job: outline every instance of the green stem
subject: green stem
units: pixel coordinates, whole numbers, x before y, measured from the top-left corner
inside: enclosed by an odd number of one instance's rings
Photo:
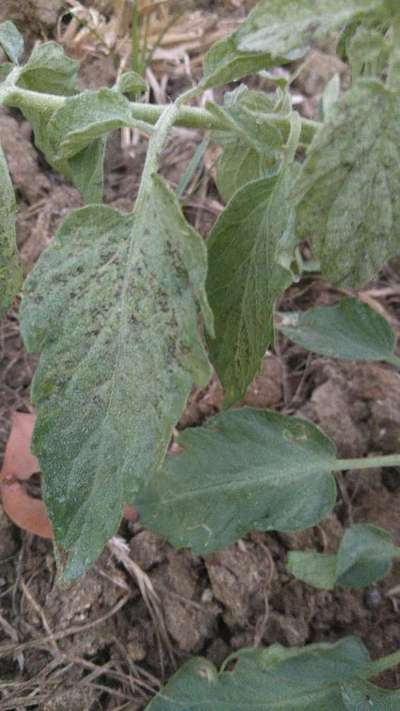
[[[361,470],[373,468],[390,467],[400,467],[400,454],[393,455],[388,455],[364,458],[346,459],[337,459],[332,468],[333,471],[338,471],[355,469]]]
[[[390,364],[399,369],[400,369],[400,357],[398,357],[398,356],[394,354],[384,359],[386,363]]]
[[[136,72],[141,75],[142,73],[142,66],[140,58],[140,16],[138,4],[138,0],[133,0],[132,15],[131,44],[132,58],[131,62],[132,70]]]
[[[55,111],[62,107],[66,101],[65,97],[31,91],[11,85],[5,88],[3,94],[3,104],[9,107],[16,107],[21,109],[25,107],[42,111]],[[205,108],[180,106],[179,110],[175,115],[174,125],[207,130],[226,130],[226,123]],[[169,105],[146,104],[138,102],[130,102],[133,118],[153,125],[156,124]],[[319,127],[319,123],[306,119],[302,119],[301,142],[308,144]],[[275,119],[276,125],[280,128],[289,136],[290,130],[290,121],[279,117]]]
[[[367,675],[370,677],[375,676],[382,672],[392,668],[400,663],[400,650],[391,654],[371,662],[370,668],[371,672]]]

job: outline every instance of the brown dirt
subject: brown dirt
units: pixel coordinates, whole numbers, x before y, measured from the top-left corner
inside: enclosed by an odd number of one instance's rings
[[[400,545],[400,482],[398,471],[351,472],[338,479],[340,490],[335,511],[317,527],[295,534],[252,534],[227,549],[203,559],[174,549],[159,537],[137,524],[123,523],[120,543],[107,550],[87,576],[66,591],[57,584],[52,544],[18,531],[0,511],[0,710],[31,708],[73,711],[126,708],[141,710],[163,681],[190,655],[202,654],[218,664],[232,651],[241,647],[279,642],[288,646],[335,640],[350,633],[361,636],[374,658],[397,650],[400,639],[399,596],[400,564],[396,564],[385,581],[362,591],[319,592],[291,577],[284,566],[288,550],[313,547],[328,553],[336,551],[344,526],[360,521],[371,521],[391,531]],[[300,414],[316,422],[336,441],[340,455],[347,457],[400,451],[400,376],[388,366],[340,362],[313,357],[279,337],[275,353],[265,358],[261,373],[249,389],[243,404]],[[28,272],[68,211],[80,205],[79,194],[51,171],[33,146],[30,128],[15,112],[0,115],[0,134],[9,161],[19,203],[18,242]],[[29,410],[29,388],[36,360],[25,353],[18,332],[18,301],[0,327],[0,455],[9,432],[12,409]],[[119,134],[115,134],[109,142],[106,201],[122,210],[130,209],[138,185],[145,149],[143,142],[123,148]],[[221,208],[209,171],[195,177],[185,204],[187,215],[205,235]],[[373,299],[398,329],[400,313],[399,265],[394,261],[361,297]],[[314,61],[305,68],[296,88],[303,98],[303,113],[315,115],[322,84],[332,73],[343,69],[314,54]],[[222,390],[216,378],[206,390],[193,392],[179,427],[198,425],[221,408]],[[290,289],[281,308],[296,309],[337,300],[341,294],[309,277]],[[195,132],[176,132],[164,156],[164,171],[175,185],[199,138]],[[49,3],[27,4],[12,1],[5,4],[23,24],[32,19],[32,31],[41,34],[54,32],[54,19],[46,19]],[[110,72],[110,60],[93,57],[84,71],[94,84]],[[400,687],[400,671],[383,674],[381,682],[392,687]],[[212,12],[230,3],[206,3]]]

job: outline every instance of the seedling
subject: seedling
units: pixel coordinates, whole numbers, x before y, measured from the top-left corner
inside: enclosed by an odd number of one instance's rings
[[[275,413],[248,410],[224,412],[203,427],[181,434],[182,454],[166,457],[171,436],[193,386],[206,387],[214,365],[225,388],[226,407],[242,399],[274,337],[275,302],[299,275],[295,254],[303,237],[309,240],[323,277],[338,285],[355,288],[369,280],[400,248],[400,166],[398,158],[400,143],[400,10],[394,0],[261,0],[236,33],[212,46],[206,58],[202,82],[167,107],[129,101],[126,94],[136,93],[135,75],[124,77],[111,89],[77,92],[77,65],[53,42],[36,46],[25,64],[21,64],[23,40],[10,21],[0,26],[0,42],[10,61],[1,67],[0,104],[19,109],[33,126],[36,144],[51,164],[80,190],[86,206],[69,214],[24,284],[20,327],[27,349],[42,354],[32,385],[32,400],[38,412],[32,446],[44,476],[44,496],[58,548],[65,552],[64,579],[71,580],[85,573],[118,527],[125,504],[138,506],[143,521],[176,544],[204,553],[232,542],[249,530],[291,530],[315,524],[335,505],[335,470],[400,465],[400,455],[337,461],[334,444],[312,424]],[[149,707],[153,709],[188,709],[194,698],[198,709],[240,708],[355,709],[367,704],[387,711],[400,707],[399,693],[379,690],[366,680],[400,661],[399,653],[372,664],[360,643],[347,639],[334,646],[320,645],[288,652],[278,647],[239,654],[236,670],[219,675],[206,662],[192,662]],[[183,215],[178,198],[158,174],[160,156],[174,124],[204,129],[223,147],[216,183],[227,205],[209,236],[208,248]],[[351,66],[352,86],[340,96],[337,80],[323,99],[323,122],[304,120],[293,108],[285,82],[270,94],[240,85],[226,94],[222,106],[210,101],[204,109],[185,105],[204,91],[304,57],[310,45],[334,31],[339,33],[338,50]],[[132,126],[151,136],[135,210],[126,216],[102,204],[105,140],[110,130]],[[357,358],[367,353],[398,366],[391,331],[369,313],[366,323],[361,306],[346,304],[330,312],[330,327],[338,333],[325,349],[320,319],[311,314],[311,349],[332,355]],[[4,314],[22,283],[15,242],[15,201],[5,161],[1,153],[0,263],[1,309]],[[350,344],[339,330],[338,319],[352,330]],[[305,316],[296,328],[304,343]]]

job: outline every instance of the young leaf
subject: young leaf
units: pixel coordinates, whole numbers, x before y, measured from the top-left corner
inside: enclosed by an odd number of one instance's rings
[[[137,95],[147,91],[148,87],[146,82],[140,74],[134,71],[130,71],[122,74],[119,78],[115,86],[115,89],[122,94],[126,94],[127,96],[133,100],[137,97]]]
[[[24,39],[14,24],[10,21],[6,21],[0,24],[0,46],[4,51],[13,64],[17,64],[21,58],[24,50]]]
[[[303,552],[299,551],[290,552],[288,556],[288,568],[295,577],[317,588],[331,590],[337,585],[348,588],[356,588],[368,586],[385,577],[389,571],[393,558],[400,556],[400,549],[393,545],[392,536],[385,531],[370,524],[357,524],[346,530],[340,545],[337,555],[325,555],[310,551]]]
[[[400,692],[385,691],[365,681],[373,674],[372,665],[367,651],[361,640],[348,636],[335,644],[320,643],[301,648],[287,649],[278,644],[262,649],[249,649],[239,651],[236,656],[237,661],[233,671],[222,670],[219,674],[214,665],[205,659],[197,658],[188,662],[172,677],[167,685],[146,708],[146,711],[188,711],[194,708],[199,711],[360,711],[371,706],[378,711],[396,711],[400,702]]]
[[[304,312],[288,313],[281,314],[283,320],[278,326],[279,330],[294,342],[307,350],[329,357],[335,357],[353,360],[372,361],[384,360],[393,363],[396,340],[395,334],[388,322],[370,306],[352,298],[344,298],[337,305],[312,308]]]
[[[71,579],[80,575],[95,559],[117,528],[124,503],[132,503],[140,484],[162,464],[171,434],[193,384],[205,385],[210,375],[210,367],[198,332],[197,319],[198,304],[207,308],[204,286],[206,271],[206,253],[201,239],[185,221],[176,199],[162,180],[153,174],[147,180],[134,215],[123,215],[107,207],[91,206],[71,213],[27,280],[21,315],[23,336],[28,349],[43,352],[33,383],[32,398],[39,411],[32,447],[40,462],[45,481],[45,496],[57,543],[71,553],[64,576]]]
[[[389,571],[393,558],[400,556],[400,549],[393,544],[392,536],[384,530],[369,524],[355,524],[345,532],[338,551],[337,560],[337,584],[346,587],[364,587],[384,578]]]
[[[122,95],[111,89],[102,89],[98,91],[86,91],[73,97],[68,98],[64,104],[51,118],[48,127],[49,139],[54,153],[59,160],[69,159],[80,152],[94,141],[111,131],[125,126],[132,127],[137,126],[138,122],[133,119],[129,101]],[[152,127],[146,126],[148,132],[152,132]],[[142,127],[146,124],[140,123]]]
[[[315,551],[291,551],[288,555],[287,568],[296,578],[318,589],[332,590],[335,586],[336,580],[337,556],[333,555],[322,554]]]
[[[279,113],[287,117],[292,107],[282,100],[282,95],[280,91],[273,97],[261,92],[251,91],[242,85],[238,89],[225,95],[223,108],[208,103],[208,107],[211,112],[217,111],[219,119],[226,121],[227,131],[213,132],[214,141],[223,145],[224,150],[218,162],[217,187],[224,200],[228,202],[239,189],[251,181],[276,174],[283,161],[285,137],[275,121]]]
[[[343,26],[357,15],[361,16],[382,7],[382,0],[320,0],[313,2],[306,0],[261,0],[251,12],[238,30],[232,35],[214,45],[206,56],[202,88],[208,88],[227,83],[242,77],[273,66],[298,59],[303,56],[312,44],[330,32]]]
[[[15,218],[16,211],[15,196],[3,150],[0,145],[0,318],[2,318],[10,307],[15,296],[22,283],[22,271],[16,247]]]
[[[294,211],[287,197],[293,183],[293,168],[284,170],[280,175],[252,182],[237,192],[220,217],[211,233],[209,241],[209,272],[207,282],[207,290],[215,318],[215,340],[209,340],[211,358],[225,389],[227,403],[232,403],[240,399],[259,369],[261,361],[274,336],[273,317],[275,301],[291,282],[291,273],[280,264],[278,257],[282,241],[286,242],[288,233],[292,234],[292,242],[295,243],[294,230]]]
[[[17,84],[26,89],[38,92],[60,95],[70,95],[74,93],[75,89],[77,74],[79,67],[79,61],[71,59],[65,55],[61,46],[53,41],[35,46],[28,61],[22,68]]]
[[[329,472],[335,461],[335,446],[317,427],[306,421],[276,413],[247,409],[228,411],[210,420],[205,426],[184,430],[177,441],[183,448],[183,453],[168,457],[162,471],[154,474],[135,502],[144,525],[166,537],[174,546],[190,546],[196,554],[203,554],[229,545],[251,530],[295,530],[314,525],[332,509],[336,495],[335,480]]]
[[[298,203],[298,228],[301,237],[312,238],[316,255],[320,259],[322,274],[334,283],[355,287],[361,285],[371,279],[387,260],[398,253],[400,248],[400,210],[398,196],[400,189],[400,170],[396,147],[400,144],[400,96],[375,80],[360,80],[339,101],[326,124],[318,131],[312,143],[293,197]]]

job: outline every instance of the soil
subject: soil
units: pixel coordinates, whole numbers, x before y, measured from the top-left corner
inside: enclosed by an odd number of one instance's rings
[[[383,582],[361,591],[318,591],[293,579],[284,565],[288,550],[313,548],[329,553],[336,551],[344,528],[353,522],[370,521],[390,531],[400,546],[400,474],[397,470],[373,471],[350,472],[338,478],[339,492],[336,508],[319,526],[295,534],[251,534],[231,547],[203,559],[175,549],[138,523],[124,522],[117,538],[85,577],[67,590],[59,587],[51,543],[26,534],[15,527],[0,510],[0,709],[28,709],[82,711],[127,708],[140,711],[174,670],[188,657],[199,654],[219,665],[229,653],[242,647],[279,643],[288,646],[335,640],[352,633],[362,638],[374,658],[397,650],[400,640],[400,562]],[[388,366],[335,361],[312,356],[280,337],[273,353],[269,354],[242,404],[300,415],[318,423],[336,442],[340,456],[353,457],[400,451],[400,375]],[[33,146],[30,128],[17,112],[0,113],[0,135],[8,159],[18,199],[18,243],[27,273],[69,210],[80,205],[79,194],[51,170]],[[30,411],[29,388],[37,359],[25,352],[18,334],[18,299],[0,327],[0,459],[10,428],[12,410]],[[129,210],[136,194],[145,152],[144,142],[124,144],[119,134],[114,134],[108,148],[106,202],[122,210]],[[315,116],[323,86],[336,70],[345,75],[346,69],[325,51],[315,50],[295,85],[305,114]],[[222,207],[210,171],[204,170],[194,182],[185,203],[186,214],[205,236]],[[400,330],[399,262],[394,261],[359,295],[387,315],[395,329]],[[29,25],[32,36],[54,36],[58,11],[48,14],[49,3],[10,2],[3,4],[0,13]],[[341,294],[315,277],[307,277],[290,289],[279,307],[284,310],[337,301]],[[178,427],[197,426],[222,408],[222,390],[215,377],[206,390],[193,392]],[[176,131],[164,155],[164,172],[175,185],[200,139],[196,131]],[[112,69],[108,59],[90,55],[84,73],[94,85]],[[203,3],[205,12],[243,12],[240,3]],[[400,687],[400,670],[384,673],[377,682],[389,687]]]

